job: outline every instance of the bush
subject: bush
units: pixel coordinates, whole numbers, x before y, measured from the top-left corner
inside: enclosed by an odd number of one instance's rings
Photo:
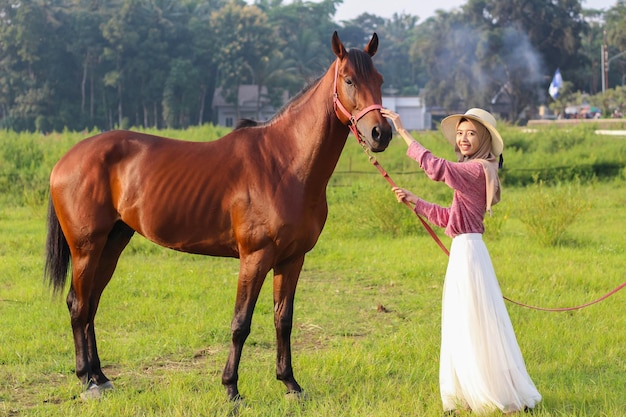
[[[590,208],[590,204],[582,198],[579,189],[579,184],[559,184],[553,187],[546,186],[540,181],[528,188],[527,196],[518,203],[519,217],[531,235],[537,239],[539,243],[548,246],[553,246],[561,242],[567,230],[575,221],[578,215]]]
[[[0,164],[0,190],[5,200],[20,205],[29,202],[41,203],[45,199],[47,187],[47,173],[43,163],[45,158],[44,149],[39,143],[35,135],[14,135],[6,135],[2,143],[2,150]]]

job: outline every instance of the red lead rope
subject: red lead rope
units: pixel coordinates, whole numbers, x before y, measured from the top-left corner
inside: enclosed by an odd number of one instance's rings
[[[536,310],[544,311],[559,312],[577,310],[590,306],[599,302],[618,292],[620,290],[626,286],[626,281],[615,288],[615,289],[595,300],[584,304],[572,307],[554,308],[545,308],[533,306],[518,302],[503,296],[504,299],[516,305]],[[362,146],[370,161],[378,170],[391,186],[395,187],[396,185],[389,175],[373,156],[370,155],[360,136],[356,127],[356,123],[353,123],[349,126],[352,132],[361,146]],[[421,223],[445,254],[449,257],[449,251],[442,242],[427,222],[417,213],[413,209],[408,201],[404,201],[404,204],[416,214]]]

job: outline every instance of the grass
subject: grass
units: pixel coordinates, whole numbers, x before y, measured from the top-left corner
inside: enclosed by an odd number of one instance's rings
[[[123,255],[113,280],[105,290],[96,322],[100,354],[106,373],[117,388],[99,401],[85,402],[78,398],[82,388],[74,374],[74,355],[68,314],[62,297],[52,297],[42,278],[46,207],[41,203],[0,207],[0,408],[0,416],[362,416],[381,417],[442,415],[438,387],[438,365],[441,288],[447,259],[406,207],[397,203],[384,182],[350,141],[329,190],[330,213],[326,229],[305,263],[296,298],[293,336],[294,372],[308,395],[304,401],[285,397],[283,384],[275,380],[275,348],[270,275],[261,293],[240,368],[240,389],[246,400],[242,406],[229,403],[220,381],[228,350],[238,264],[236,260],[188,255],[162,249],[137,235]],[[626,181],[619,179],[582,183],[577,194],[588,202],[591,209],[581,212],[556,245],[543,245],[525,228],[520,211],[530,194],[527,187],[506,188],[485,237],[505,296],[540,307],[575,306],[596,298],[624,282]],[[532,415],[541,417],[626,416],[626,319],[626,289],[603,302],[582,310],[563,313],[543,312],[507,305],[528,369],[544,399]],[[436,202],[449,203],[450,195],[445,186],[429,182],[393,154],[402,155],[401,147],[394,147],[380,159],[397,182]],[[451,241],[438,231],[447,247]]]

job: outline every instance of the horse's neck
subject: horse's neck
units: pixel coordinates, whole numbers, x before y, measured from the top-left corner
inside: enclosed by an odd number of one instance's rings
[[[332,72],[325,75],[301,97],[293,103],[287,114],[285,114],[277,124],[277,128],[286,132],[285,139],[292,142],[293,149],[297,149],[297,155],[292,162],[305,172],[314,173],[323,181],[327,182],[335,168],[346,141],[349,129],[338,120],[333,107],[333,76]]]

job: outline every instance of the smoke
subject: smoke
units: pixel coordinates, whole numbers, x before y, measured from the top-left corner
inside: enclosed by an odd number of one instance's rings
[[[534,48],[531,44],[526,34],[515,28],[506,28],[503,37],[502,56],[504,66],[513,74],[524,74],[524,84],[533,85],[540,83],[544,81],[543,60],[540,54]]]
[[[458,25],[444,33],[437,53],[435,70],[432,74],[439,87],[444,85],[451,90],[446,93],[439,91],[438,98],[448,97],[444,101],[450,102],[453,96],[457,96],[465,106],[484,106],[488,103],[493,103],[502,93],[506,93],[512,100],[512,116],[525,106],[536,104],[546,93],[542,94],[545,74],[542,56],[532,45],[527,34],[513,26],[498,30],[482,30],[466,25]]]

